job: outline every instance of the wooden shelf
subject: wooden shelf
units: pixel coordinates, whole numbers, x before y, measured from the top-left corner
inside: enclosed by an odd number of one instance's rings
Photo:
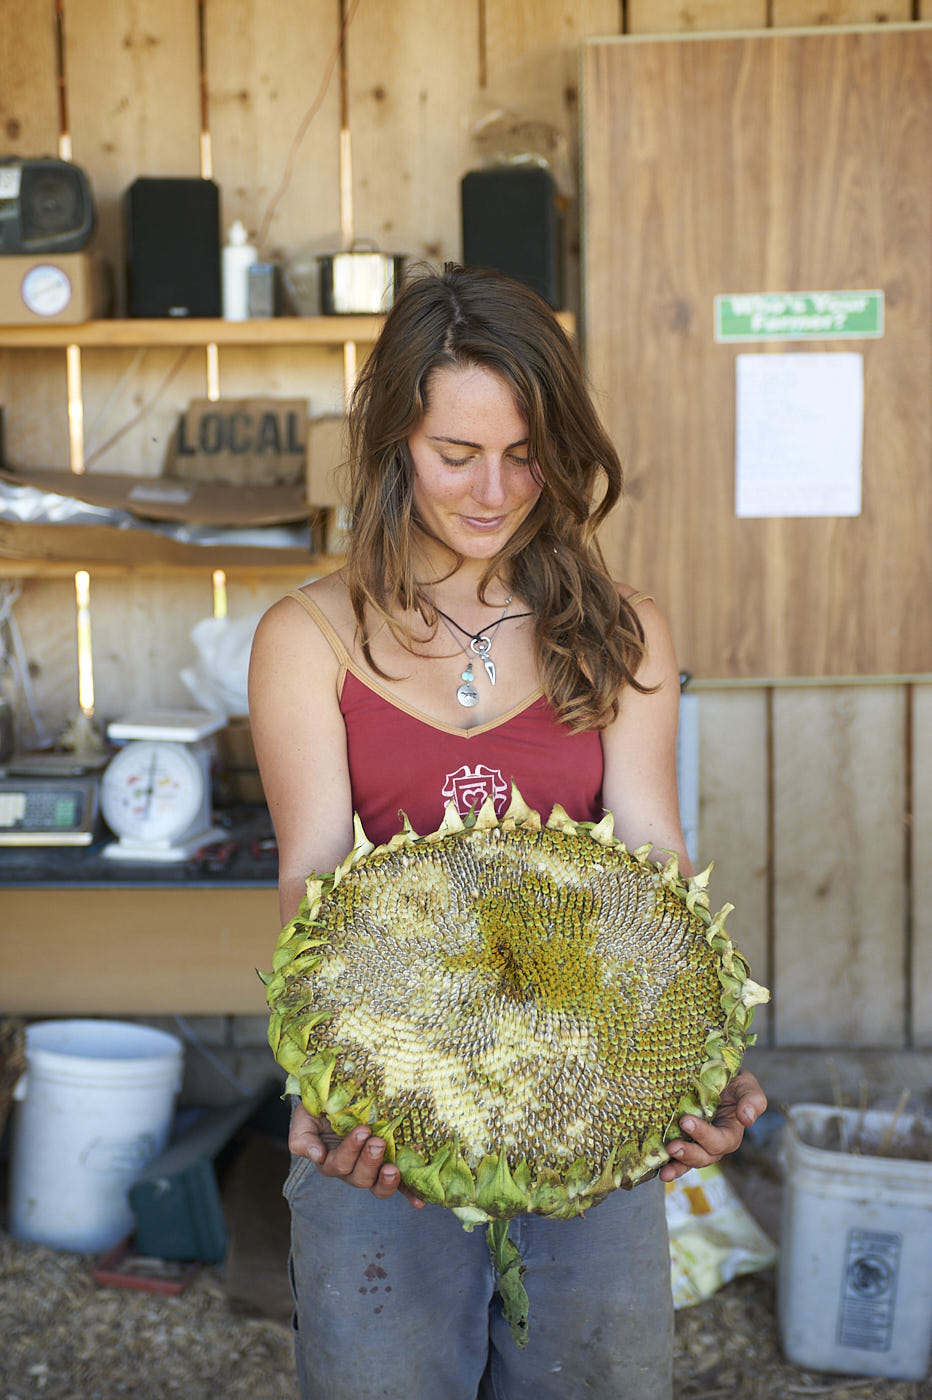
[[[77,569],[88,569],[97,577],[125,576],[131,574],[166,575],[223,570],[230,579],[257,576],[298,580],[333,571],[344,563],[341,554],[313,554],[294,548],[198,545],[186,543],[147,530],[120,530],[105,526],[0,523],[0,577],[45,579],[70,578]]]
[[[90,321],[76,324],[51,323],[0,327],[0,348],[62,348],[72,344],[84,348],[203,346],[211,343],[223,346],[339,345],[348,342],[370,343],[376,339],[383,320],[380,316],[330,316],[326,317],[280,317],[233,322],[210,319],[118,319]]]
[[[215,344],[221,347],[252,346],[338,346],[348,342],[371,343],[377,338],[384,317],[373,315],[346,315],[313,317],[280,317],[233,322],[210,319],[115,319],[90,321],[77,324],[51,323],[0,327],[0,348],[40,349],[61,348],[73,345],[88,349],[92,348],[203,346]],[[575,316],[570,312],[560,312],[557,317],[569,335],[575,334]]]

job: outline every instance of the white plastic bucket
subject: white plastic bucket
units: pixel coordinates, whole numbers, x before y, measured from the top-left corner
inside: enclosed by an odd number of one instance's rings
[[[932,1319],[932,1162],[827,1149],[809,1144],[828,1141],[829,1119],[839,1118],[845,1142],[881,1143],[894,1121],[891,1114],[800,1103],[789,1110],[789,1126],[785,1136],[785,1178],[778,1297],[778,1314],[784,1353],[795,1365],[847,1374],[921,1380],[929,1368]],[[896,1143],[910,1124],[904,1122],[891,1142]]]
[[[103,1020],[64,1020],[33,1023],[26,1028],[26,1071],[16,1090],[10,1182],[10,1231],[13,1236],[67,1250],[97,1252],[109,1249],[133,1230],[135,1222],[126,1192],[144,1168],[164,1149],[170,1132],[175,1096],[181,1080],[183,1048],[177,1037],[147,1026]]]

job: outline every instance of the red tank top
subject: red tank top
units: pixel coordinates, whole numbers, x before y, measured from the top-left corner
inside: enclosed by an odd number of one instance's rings
[[[288,595],[300,601],[325,636],[341,665],[340,706],[346,728],[353,804],[369,839],[380,845],[401,828],[403,812],[416,832],[424,834],[439,828],[446,803],[452,800],[462,815],[492,795],[499,816],[506,810],[514,782],[528,805],[546,816],[557,801],[577,821],[600,819],[603,760],[599,732],[573,733],[558,721],[543,695],[533,696],[498,719],[467,731],[443,724],[398,701],[357,667],[330,623],[308,596],[298,590]]]

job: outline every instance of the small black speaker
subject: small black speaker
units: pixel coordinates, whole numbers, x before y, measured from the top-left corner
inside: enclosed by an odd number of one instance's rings
[[[549,171],[541,167],[502,166],[466,173],[461,182],[463,261],[466,266],[491,268],[503,272],[533,289],[555,309],[560,307],[562,298],[562,220],[558,205],[555,183]]]
[[[50,157],[33,158],[3,157],[0,161],[0,254],[70,253],[83,250],[90,240],[95,226],[95,213],[90,183],[85,172],[73,163]]]
[[[222,314],[219,190],[213,181],[199,178],[140,177],[129,187],[125,197],[127,281],[127,312],[130,317],[218,317]]]

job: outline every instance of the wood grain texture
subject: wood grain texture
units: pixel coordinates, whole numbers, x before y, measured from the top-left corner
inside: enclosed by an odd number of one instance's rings
[[[196,176],[200,174],[200,83],[196,7],[187,0],[141,0],[129,6],[121,0],[66,0],[65,27],[68,96],[74,156],[92,172],[99,214],[98,246],[113,268],[117,311],[125,305],[123,194],[137,176]],[[176,353],[155,350],[140,357],[104,352],[83,355],[82,372],[86,420],[91,423],[106,418],[110,432],[124,428],[145,408],[144,416],[94,463],[100,468],[152,475],[160,473],[165,439],[174,421],[176,409],[204,391],[204,358],[192,352],[177,368],[169,385],[164,384],[175,363]],[[122,389],[124,413],[116,403],[107,412],[114,390],[128,370]],[[110,435],[97,438],[97,447]]]
[[[912,18],[912,0],[772,0],[773,27],[906,22]]]
[[[69,466],[69,438],[68,433],[66,359],[64,351],[38,351],[26,356],[11,349],[0,353],[0,403],[4,409],[5,449],[8,462],[15,467]]]
[[[627,33],[632,34],[654,34],[676,32],[711,32],[724,29],[729,30],[764,28],[767,23],[767,0],[627,0]]]
[[[475,100],[471,128],[476,168],[490,161],[524,152],[546,161],[556,185],[563,226],[563,304],[576,309],[579,304],[579,111],[578,94],[579,44],[591,36],[619,34],[621,27],[621,10],[617,0],[587,0],[541,5],[532,0],[484,0],[483,84]]]
[[[765,688],[727,691],[699,690],[699,869],[712,861],[711,902],[715,911],[727,901],[736,907],[728,920],[728,933],[750,963],[753,979],[770,986],[772,974],[768,911],[768,868],[769,852],[767,746],[767,694]],[[771,1019],[770,1006],[756,1008],[754,1029],[762,1043],[766,1043]]]
[[[60,123],[56,49],[56,21],[54,0],[37,0],[25,5],[21,0],[0,0],[0,32],[4,36],[0,51],[0,138],[3,154],[31,157],[57,155]]]
[[[356,237],[373,239],[383,250],[434,264],[461,256],[459,181],[472,162],[468,127],[472,101],[478,86],[479,62],[478,8],[475,4],[439,5],[432,0],[396,0],[391,6],[361,4],[348,32],[349,126],[352,142],[354,220]]]
[[[264,991],[254,969],[270,967],[279,923],[276,890],[268,888],[22,889],[5,891],[0,940],[0,960],[4,968],[4,1010],[13,1015],[264,1014]],[[43,927],[43,965],[50,975],[36,975],[35,930]]]
[[[339,36],[339,7],[335,0],[207,0],[205,7],[205,69],[214,176],[222,190],[224,227],[240,218],[254,239],[266,227],[260,257],[282,260],[309,246],[319,251],[339,248],[339,69],[336,52]]]
[[[904,687],[892,686],[779,689],[774,694],[775,997],[776,1044],[849,1045],[905,1047],[905,723]]]
[[[56,156],[58,152],[59,108],[54,0],[37,0],[25,6],[20,0],[0,0],[0,150],[4,155],[29,157]],[[4,407],[6,451],[10,461],[20,466],[68,464],[68,432],[64,406],[67,402],[64,386],[64,354],[46,354],[25,364],[17,355],[0,350],[0,403]]]
[[[879,29],[849,32],[588,44],[584,51],[586,347],[607,422],[628,463],[629,501],[605,531],[606,552],[620,575],[657,594],[669,608],[682,662],[698,677],[895,674],[927,670],[931,648],[924,601],[932,590],[932,563],[924,524],[932,515],[932,412],[927,371],[932,351],[932,216],[927,195],[932,164],[932,31]],[[734,348],[712,342],[712,298],[719,292],[876,288],[886,291],[886,328],[882,340],[787,346],[806,351],[856,350],[865,357],[864,509],[857,519],[739,520],[734,517]]]
[[[74,159],[92,173],[99,214],[98,246],[119,276],[123,265],[122,194],[137,176],[197,176],[200,172],[200,87],[196,5],[185,0],[64,0],[67,91]]]
[[[932,866],[932,685],[915,685],[912,690],[912,820],[911,824],[912,906],[912,1023],[913,1045],[932,1048],[932,906],[927,896],[928,872]]]
[[[85,431],[85,461],[87,471],[115,472],[143,476],[161,476],[167,446],[181,414],[191,399],[204,397],[207,390],[207,365],[205,349],[193,347],[174,348],[150,347],[136,350],[94,349],[82,352],[82,373]]]

